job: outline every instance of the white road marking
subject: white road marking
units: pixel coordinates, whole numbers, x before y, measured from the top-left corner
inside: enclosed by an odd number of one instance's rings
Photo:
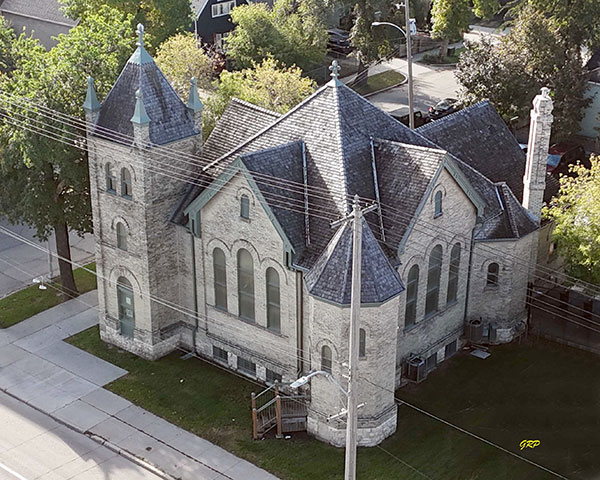
[[[0,462],[0,468],[1,468],[19,480],[29,480],[9,467],[5,465]]]

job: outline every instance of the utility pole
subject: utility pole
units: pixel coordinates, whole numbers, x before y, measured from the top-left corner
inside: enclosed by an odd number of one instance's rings
[[[362,221],[362,216],[378,207],[373,205],[361,210],[358,195],[354,196],[353,212],[347,217],[332,224],[333,227],[349,221],[353,222],[352,278],[351,295],[350,322],[349,355],[349,374],[347,398],[347,417],[345,463],[345,480],[356,480],[357,420],[357,412],[358,408],[357,401],[359,353],[359,321],[361,297]]]
[[[405,10],[405,30],[407,53],[408,75],[409,82],[408,83],[408,92],[409,114],[409,128],[414,129],[414,114],[413,91],[412,59],[411,29],[410,27],[409,0],[404,0]]]

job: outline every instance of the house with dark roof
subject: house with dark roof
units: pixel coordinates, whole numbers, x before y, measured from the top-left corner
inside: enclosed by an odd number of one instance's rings
[[[62,12],[61,5],[57,0],[0,0],[0,15],[4,16],[8,22],[13,28],[18,35],[24,31],[29,35],[32,35],[39,40],[42,45],[48,49],[56,45],[55,37],[62,33],[68,33],[71,28],[75,26],[78,22],[66,17]]]
[[[213,44],[218,48],[223,48],[223,41],[234,28],[234,24],[232,23],[230,13],[233,8],[242,5],[246,5],[255,2],[265,3],[271,7],[273,4],[273,0],[191,0],[191,5],[194,16],[194,29],[196,34],[204,43]]]
[[[182,103],[145,49],[141,28],[138,46],[107,97],[99,104],[90,79],[85,105],[90,149],[90,177],[99,282],[100,331],[103,340],[147,358],[157,358],[179,348],[188,350],[246,376],[268,383],[288,383],[314,370],[327,373],[310,377],[306,429],[317,437],[338,446],[345,444],[345,423],[336,416],[345,397],[336,383],[346,386],[352,270],[353,240],[350,224],[333,223],[347,215],[357,195],[361,205],[375,206],[362,220],[359,395],[358,444],[376,445],[396,430],[397,411],[393,390],[409,381],[418,381],[470,340],[480,343],[507,343],[525,327],[527,285],[536,256],[542,204],[548,193],[545,164],[552,120],[552,103],[546,88],[535,98],[527,158],[491,104],[485,101],[413,131],[341,83],[333,66],[332,80],[284,115],[233,99],[207,140],[201,144],[202,105],[192,82],[188,104]]]
[[[587,62],[586,67],[589,73],[588,86],[586,95],[591,101],[584,111],[584,115],[581,121],[581,129],[579,134],[591,138],[597,138],[599,134],[598,129],[600,125],[599,117],[600,113],[600,50],[596,50]]]

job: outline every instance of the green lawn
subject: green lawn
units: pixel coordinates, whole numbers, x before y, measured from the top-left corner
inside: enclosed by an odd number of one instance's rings
[[[465,47],[461,47],[454,50],[454,54],[447,56],[442,59],[440,59],[437,53],[424,55],[422,60],[420,62],[422,63],[438,65],[451,64],[457,64],[461,53],[465,51]]]
[[[358,86],[352,87],[358,94],[364,95],[378,91],[382,89],[396,85],[404,81],[405,76],[398,72],[393,70],[390,70],[368,77],[366,84]]]
[[[40,290],[36,284],[16,292],[0,300],[0,328],[6,328],[11,326],[34,315],[61,303],[60,283],[54,278],[46,290]],[[79,293],[84,293],[92,290],[96,288],[96,276],[80,268],[74,270],[74,274],[76,283]],[[95,272],[95,263],[91,263],[85,267]]]
[[[397,393],[401,398],[525,457],[557,471],[570,479],[589,479],[600,473],[600,363],[597,356],[541,341],[521,346],[509,345],[493,348],[491,357],[484,361],[462,353],[445,363],[422,384],[402,388]],[[251,440],[250,393],[260,387],[197,359],[181,360],[179,354],[172,354],[156,362],[150,362],[102,343],[96,326],[70,338],[69,342],[129,371],[128,375],[108,385],[108,389],[270,471],[285,480],[335,480],[343,478],[344,452],[303,435],[296,435],[290,440],[267,439],[259,441]],[[480,480],[551,479],[551,475],[405,406],[400,406],[397,432],[380,446],[433,479]],[[358,479],[424,479],[379,448],[361,448],[358,454]],[[520,451],[519,444],[525,439],[540,439],[538,448]]]

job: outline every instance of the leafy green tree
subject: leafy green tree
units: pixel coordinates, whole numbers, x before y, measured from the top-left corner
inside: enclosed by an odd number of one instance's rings
[[[283,67],[272,59],[266,59],[260,65],[256,65],[252,68],[234,72],[222,71],[216,93],[207,100],[203,128],[205,135],[209,134],[233,97],[240,99],[277,112],[284,113],[313,93],[316,87],[315,82],[309,78],[302,76],[302,71],[297,67]]]
[[[191,78],[196,76],[199,88],[207,90],[211,88],[219,67],[222,66],[222,61],[214,52],[203,47],[193,34],[187,33],[173,35],[159,46],[155,57],[155,61],[182,99],[187,100],[189,92]]]
[[[67,35],[60,35],[56,46],[48,52],[38,43],[22,36],[13,43],[13,50],[19,59],[14,70],[8,75],[0,77],[0,103],[10,119],[0,122],[0,213],[14,223],[25,223],[34,227],[38,238],[46,240],[54,230],[58,255],[70,260],[69,229],[82,234],[92,230],[87,157],[85,152],[72,144],[73,135],[82,136],[82,131],[60,124],[45,108],[56,110],[65,114],[83,118],[82,105],[84,101],[88,75],[92,75],[101,96],[106,96],[132,49],[131,18],[117,10],[104,6],[95,13],[88,15]],[[61,281],[66,293],[77,291],[69,261],[59,261]]]
[[[560,178],[561,187],[559,193],[553,200],[549,207],[544,209],[543,214],[556,223],[553,235],[557,242],[561,254],[565,259],[569,274],[588,282],[600,285],[600,156],[591,156],[591,170],[580,165],[573,167],[574,177],[568,177],[564,176]]]
[[[585,95],[587,84],[586,74],[579,49],[568,48],[552,21],[530,7],[522,10],[511,32],[496,45],[486,43],[479,45],[468,45],[466,51],[461,55],[456,72],[456,76],[462,87],[460,96],[468,105],[486,98],[490,99],[506,121],[515,116],[526,118],[531,107],[531,101],[543,86],[551,88],[554,105],[553,137],[560,140],[577,133],[584,109],[589,102]]]
[[[146,33],[145,39],[146,47],[151,53],[164,41],[176,33],[184,31],[192,23],[192,14],[189,0],[59,0],[64,6],[65,14],[74,19],[83,19],[89,15],[93,15],[101,6],[106,5],[118,9],[124,13],[131,15],[132,27],[140,23],[144,24]]]
[[[442,41],[439,51],[440,59],[447,56],[449,42],[459,40],[468,29],[472,14],[469,0],[434,0],[431,12],[432,22],[431,37]]]
[[[14,68],[14,63],[12,50],[15,42],[15,35],[13,29],[8,24],[5,18],[0,14],[0,75],[6,73]]]
[[[279,0],[271,11],[265,3],[254,3],[237,7],[231,12],[232,21],[237,27],[226,39],[227,53],[239,70],[249,68],[254,64],[260,64],[265,58],[272,58],[287,66],[295,65],[306,71],[323,61],[326,53],[327,35],[324,10],[320,8],[318,0]]]

